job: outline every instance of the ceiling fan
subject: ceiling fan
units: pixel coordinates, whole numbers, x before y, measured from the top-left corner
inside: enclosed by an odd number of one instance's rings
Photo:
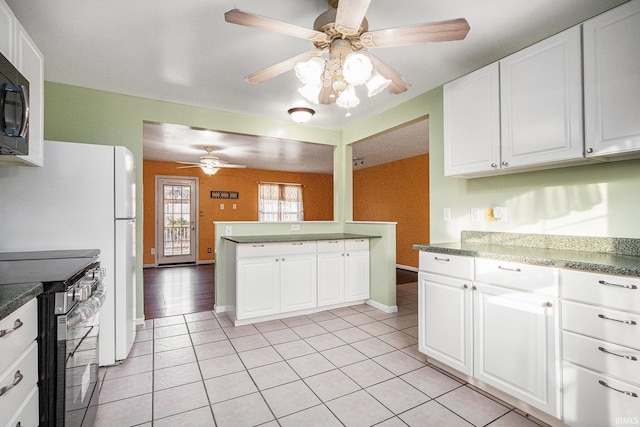
[[[185,166],[178,166],[177,169],[192,168],[200,167],[205,174],[209,175],[213,175],[218,172],[219,169],[224,168],[246,168],[246,165],[230,164],[227,162],[212,154],[214,148],[210,146],[203,147],[207,154],[201,156],[199,162],[191,162],[177,161],[177,163],[187,165]]]
[[[225,20],[230,23],[266,30],[281,34],[310,40],[316,48],[244,77],[249,83],[263,82],[295,68],[296,74],[305,86],[298,90],[310,102],[324,104],[335,102],[346,109],[357,106],[359,101],[355,95],[354,86],[366,84],[369,96],[373,96],[386,88],[395,95],[407,91],[410,85],[400,74],[369,52],[370,49],[404,46],[435,42],[461,40],[465,38],[470,28],[465,18],[372,31],[368,31],[368,22],[365,15],[371,0],[328,0],[329,9],[316,18],[313,30],[236,9],[225,12]]]

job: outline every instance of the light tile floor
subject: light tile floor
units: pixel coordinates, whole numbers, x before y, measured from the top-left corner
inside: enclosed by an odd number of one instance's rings
[[[417,350],[417,282],[397,286],[398,312],[391,314],[363,305],[234,328],[226,315],[207,312],[161,318],[148,321],[139,331],[129,358],[121,365],[101,369],[102,381],[99,407],[95,426],[279,426],[445,426],[538,427],[538,421],[430,365]]]

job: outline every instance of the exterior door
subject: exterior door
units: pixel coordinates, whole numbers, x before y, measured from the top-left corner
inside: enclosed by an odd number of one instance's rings
[[[156,199],[157,203],[156,214],[156,260],[157,264],[195,263],[197,251],[197,178],[158,177],[156,181]]]

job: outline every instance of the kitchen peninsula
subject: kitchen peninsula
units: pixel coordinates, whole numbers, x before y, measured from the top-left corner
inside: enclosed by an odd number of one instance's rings
[[[380,236],[345,233],[320,233],[315,234],[260,235],[252,236],[224,236],[227,265],[227,295],[230,301],[227,309],[236,326],[304,314],[363,303],[370,298],[370,271],[369,240]]]
[[[613,425],[612,416],[637,417],[640,382],[637,364],[640,359],[640,344],[637,337],[640,320],[640,239],[476,232],[462,231],[461,242],[413,246],[420,251],[419,272],[419,350],[444,368],[551,424],[560,420],[569,425]]]

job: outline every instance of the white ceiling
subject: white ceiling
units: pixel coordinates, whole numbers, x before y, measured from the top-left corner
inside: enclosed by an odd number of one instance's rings
[[[311,29],[316,17],[327,9],[327,0],[52,0],[6,0],[9,5],[45,55],[45,80],[118,93],[257,116],[278,120],[289,120],[287,110],[292,107],[309,105],[296,91],[300,85],[292,71],[257,85],[248,84],[242,77],[313,48],[312,42],[224,22],[224,12],[235,8]],[[345,118],[345,110],[335,105],[312,105],[317,113],[307,125],[333,129],[344,129],[474,70],[624,2],[619,0],[372,0],[366,16],[371,30],[465,17],[471,28],[466,40],[395,48],[376,49],[375,54],[407,79],[412,86],[400,96],[384,92],[370,99],[361,94],[361,103]],[[153,143],[145,142],[145,158],[153,153]],[[190,139],[170,145],[196,147]],[[179,160],[196,160],[200,154],[194,151],[192,157]],[[277,158],[279,163],[288,161],[285,156]]]

